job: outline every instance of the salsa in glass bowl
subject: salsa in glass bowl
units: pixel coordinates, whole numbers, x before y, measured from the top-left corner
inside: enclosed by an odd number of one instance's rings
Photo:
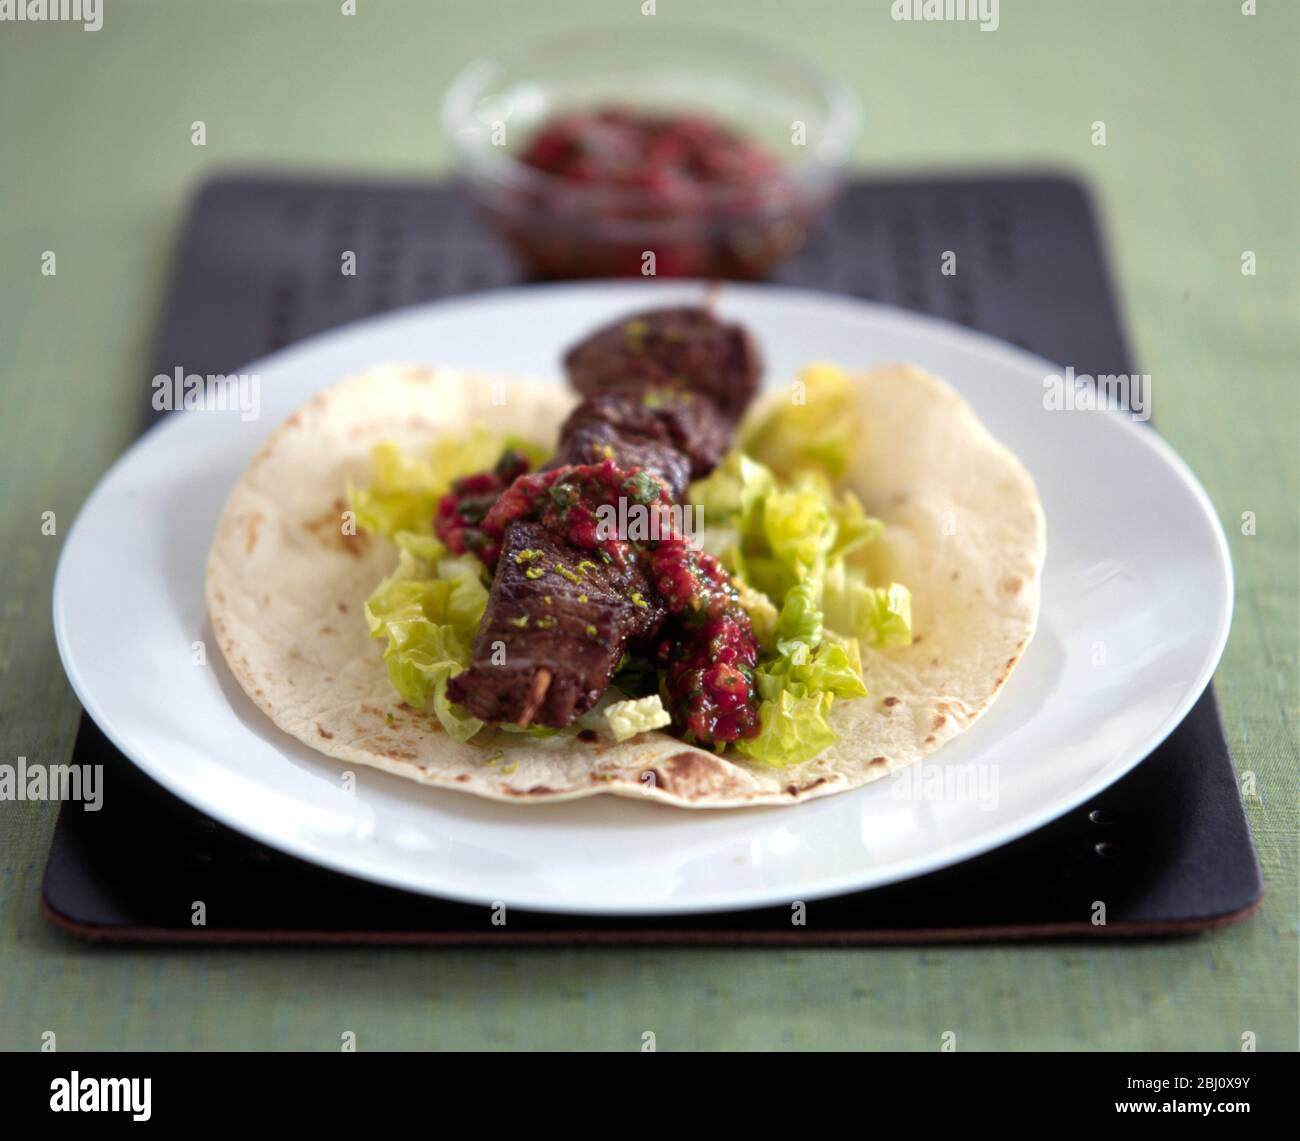
[[[533,275],[545,278],[647,276],[753,279],[764,277],[798,248],[841,184],[843,167],[857,137],[859,116],[851,96],[817,67],[746,36],[707,27],[644,18],[634,29],[590,29],[473,62],[453,83],[444,100],[443,125],[457,157],[459,174],[468,192]]]

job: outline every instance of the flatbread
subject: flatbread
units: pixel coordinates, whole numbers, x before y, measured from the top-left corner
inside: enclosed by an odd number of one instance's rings
[[[922,758],[968,727],[990,704],[1021,658],[1037,623],[1045,527],[1033,480],[1015,457],[986,431],[966,402],[942,381],[911,365],[886,366],[853,379],[865,433],[844,481],[887,526],[869,550],[873,582],[903,582],[912,591],[914,644],[894,649],[861,648],[868,697],[836,701],[829,720],[841,739],[813,761],[781,769],[693,747],[659,731],[621,743],[533,738],[487,729],[468,744],[451,740],[432,715],[403,706],[388,680],[380,642],[368,637],[363,601],[395,564],[396,549],[383,537],[344,534],[345,488],[371,480],[370,449],[383,440],[415,452],[445,435],[463,435],[475,424],[551,444],[574,399],[563,386],[415,366],[383,365],[332,386],[303,406],[272,434],[235,486],[217,527],[207,566],[206,599],[215,637],[238,684],[279,728],[332,758],[372,766],[412,780],[509,802],[534,803],[610,794],[698,808],[788,805],[860,786]]]

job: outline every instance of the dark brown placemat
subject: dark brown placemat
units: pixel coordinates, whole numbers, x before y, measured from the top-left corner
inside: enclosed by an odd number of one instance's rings
[[[1162,747],[1094,802],[993,853],[901,884],[808,904],[807,924],[794,927],[787,906],[708,916],[598,919],[511,911],[507,926],[495,926],[489,909],[404,893],[345,877],[266,848],[203,817],[139,773],[85,717],[72,761],[100,765],[117,793],[95,814],[70,806],[61,811],[46,871],[43,906],[51,921],[78,935],[101,940],[286,942],[815,944],[1169,934],[1201,930],[1243,918],[1258,906],[1263,884],[1211,689]],[[395,306],[518,282],[515,266],[459,199],[446,187],[248,179],[211,182],[199,196],[186,226],[152,371],[222,374],[302,337]],[[776,280],[902,305],[966,324],[1093,375],[1133,372],[1092,211],[1082,187],[1063,178],[1023,178],[854,183],[801,254]],[[934,272],[944,251],[957,250],[962,272],[950,278]],[[338,257],[343,249],[357,253],[357,277],[341,276]],[[207,905],[208,926],[190,926],[190,903],[198,897]],[[1095,901],[1106,903],[1107,924],[1092,924]]]

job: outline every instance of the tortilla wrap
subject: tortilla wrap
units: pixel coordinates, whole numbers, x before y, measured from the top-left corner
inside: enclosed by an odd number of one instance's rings
[[[396,550],[386,538],[343,532],[347,485],[371,481],[370,449],[384,440],[410,451],[425,449],[440,435],[462,436],[476,423],[551,445],[575,398],[561,385],[388,364],[334,385],[298,410],[268,438],[232,491],[217,528],[205,576],[207,605],[216,640],[236,681],[279,728],[332,758],[372,766],[409,779],[509,802],[547,802],[609,793],[699,809],[791,804],[857,787],[922,758],[968,727],[989,705],[1019,661],[1035,629],[1045,543],[1043,514],[1032,480],[1018,460],[986,431],[964,400],[940,380],[912,366],[889,366],[854,378],[865,435],[843,481],[886,526],[883,536],[868,548],[872,582],[903,582],[912,592],[914,642],[906,648],[861,650],[868,697],[836,700],[829,719],[840,740],[812,761],[780,769],[690,746],[663,732],[644,733],[626,742],[539,739],[487,728],[468,744],[449,739],[433,715],[404,706],[389,683],[380,642],[368,637],[363,602],[395,563]]]

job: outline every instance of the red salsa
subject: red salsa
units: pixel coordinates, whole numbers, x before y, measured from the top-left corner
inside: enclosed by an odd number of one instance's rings
[[[722,185],[743,188],[780,173],[780,164],[768,153],[722,123],[697,114],[657,114],[617,107],[560,115],[550,120],[533,136],[519,160],[535,168],[573,182],[642,190],[654,206],[673,208],[698,207],[702,190]]]
[[[752,279],[762,277],[799,246],[820,203],[801,190],[784,165],[765,148],[719,120],[697,113],[650,111],[614,106],[561,113],[544,122],[519,151],[518,162],[550,178],[521,188],[517,200],[487,199],[507,238],[540,276],[561,278],[657,275]],[[654,268],[647,269],[646,253],[654,253]]]
[[[671,504],[664,484],[647,471],[623,471],[610,459],[594,465],[568,465],[517,478],[496,500],[483,522],[484,531],[499,543],[509,523],[522,519],[538,520],[576,546],[599,553],[601,557],[625,567],[633,553],[631,542],[620,534],[617,527],[602,526],[600,509],[621,499],[634,501],[648,508]]]
[[[695,548],[680,534],[658,541],[650,555],[655,585],[674,623],[658,644],[656,658],[666,666],[666,683],[674,719],[700,742],[729,742],[753,736],[759,729],[758,704],[754,676],[759,650],[749,619],[726,572],[712,555]]]
[[[484,526],[486,516],[505,490],[519,477],[527,473],[530,465],[528,457],[517,451],[507,448],[493,469],[463,477],[453,482],[450,492],[440,500],[434,520],[434,529],[437,536],[456,554],[471,552],[479,555],[489,567],[494,567],[499,555],[501,532],[488,532]]]

